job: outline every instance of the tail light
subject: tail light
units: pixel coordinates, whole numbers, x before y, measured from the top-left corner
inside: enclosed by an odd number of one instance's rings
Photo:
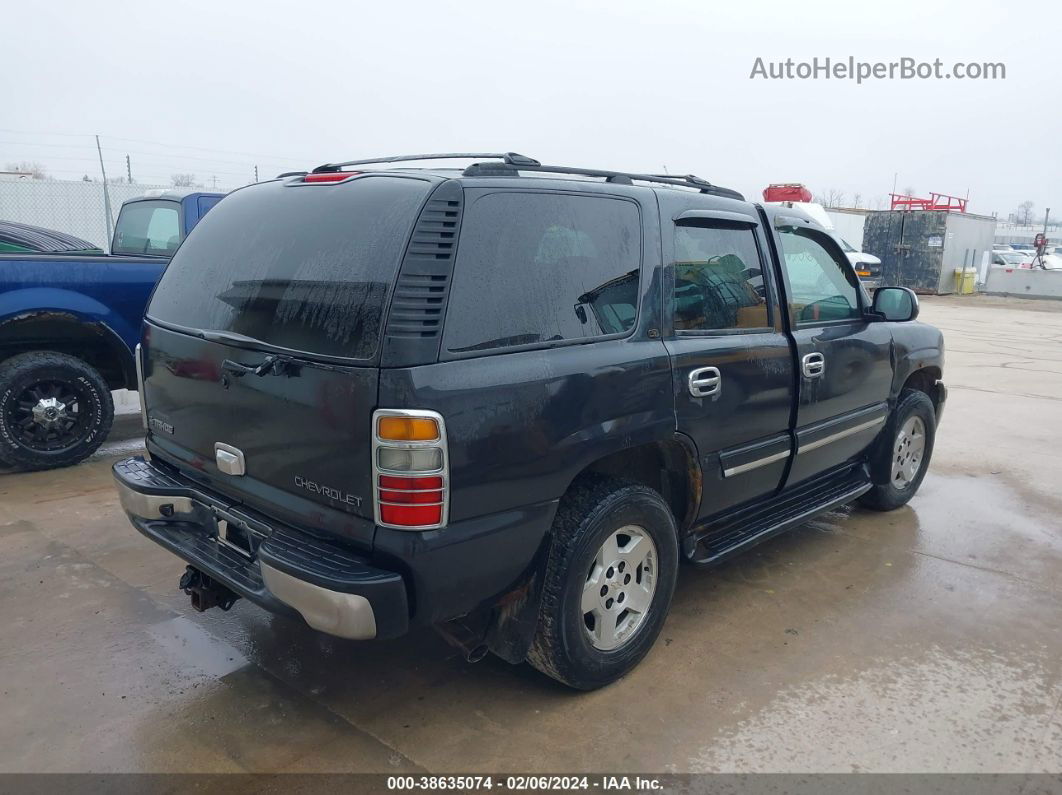
[[[373,487],[375,520],[379,526],[410,530],[425,530],[445,527],[448,517],[448,458],[444,420],[436,411],[379,409],[374,412],[372,422]]]

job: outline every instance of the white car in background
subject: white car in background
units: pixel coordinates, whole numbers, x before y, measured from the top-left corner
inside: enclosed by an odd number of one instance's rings
[[[1024,252],[1012,250],[993,250],[991,258],[991,266],[1021,269],[1026,269],[1030,267],[1029,260],[1025,257]]]
[[[833,235],[849,259],[861,281],[867,289],[875,289],[881,285],[881,260],[874,255],[857,250],[841,237],[835,234]]]

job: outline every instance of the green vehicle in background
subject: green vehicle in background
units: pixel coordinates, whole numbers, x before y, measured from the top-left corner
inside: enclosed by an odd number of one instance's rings
[[[88,241],[50,229],[0,220],[0,253],[44,253],[98,255],[103,256],[105,252]]]

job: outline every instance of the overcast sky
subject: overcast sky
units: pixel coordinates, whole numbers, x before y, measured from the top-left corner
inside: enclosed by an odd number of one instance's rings
[[[244,2],[4,2],[0,51],[0,162],[39,160],[58,178],[99,174],[89,133],[100,133],[111,172],[130,154],[135,180],[193,171],[201,181],[232,187],[249,179],[257,162],[263,176],[327,161],[406,152],[515,150],[555,164],[696,174],[756,198],[768,182],[802,181],[817,192],[833,189],[870,203],[897,187],[970,196],[970,211],[1006,215],[1025,199],[1062,217],[1062,3],[1003,2],[755,2],[662,1],[560,2]],[[809,60],[814,57],[874,61],[901,59],[1005,63],[1006,80],[767,81],[748,77],[756,60]]]

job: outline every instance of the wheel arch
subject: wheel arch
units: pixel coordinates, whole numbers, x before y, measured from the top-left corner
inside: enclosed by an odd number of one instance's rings
[[[74,356],[98,371],[110,389],[136,389],[135,361],[132,353],[117,332],[101,321],[89,319],[70,311],[60,310],[37,310],[12,315],[0,321],[0,362],[18,354],[36,351],[52,351]]]
[[[645,443],[608,454],[591,462],[574,476],[568,488],[569,492],[581,479],[594,474],[614,476],[646,485],[660,493],[671,509],[680,533],[691,526],[699,508],[703,481],[695,446],[689,437],[676,433],[669,439]]]
[[[896,395],[897,401],[904,391],[910,389],[922,392],[928,395],[934,406],[935,413],[939,414],[941,406],[941,392],[939,383],[942,377],[942,369],[936,365],[927,365],[916,370],[908,375]]]

